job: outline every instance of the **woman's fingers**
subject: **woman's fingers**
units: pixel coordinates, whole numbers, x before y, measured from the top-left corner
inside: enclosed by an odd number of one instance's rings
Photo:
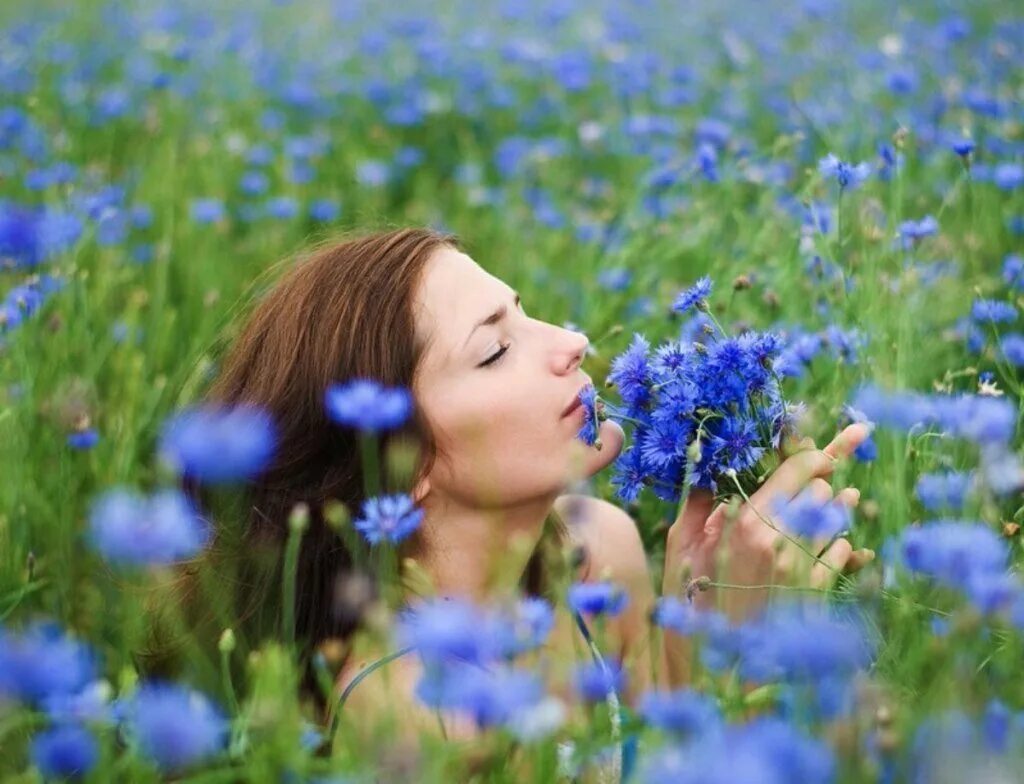
[[[805,450],[797,453],[785,460],[755,493],[750,498],[755,505],[763,505],[777,497],[792,498],[814,478],[828,476],[833,470],[834,459],[822,450]]]
[[[819,562],[815,563],[811,570],[810,577],[811,586],[819,588],[827,588],[838,574],[846,565],[853,552],[852,546],[847,539],[839,539],[820,557]]]
[[[823,450],[829,456],[836,459],[850,455],[870,434],[870,427],[862,423],[854,423],[843,429]]]

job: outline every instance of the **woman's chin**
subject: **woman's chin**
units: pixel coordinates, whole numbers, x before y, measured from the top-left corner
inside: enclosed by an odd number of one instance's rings
[[[619,424],[608,419],[600,423],[598,431],[601,446],[599,450],[594,446],[589,446],[581,440],[575,439],[575,451],[579,459],[574,461],[576,470],[572,472],[572,481],[588,478],[600,471],[613,462],[623,449],[625,437],[624,432]]]

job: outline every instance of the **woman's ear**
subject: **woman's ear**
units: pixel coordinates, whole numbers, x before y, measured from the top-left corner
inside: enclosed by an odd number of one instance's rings
[[[425,477],[418,481],[410,494],[414,502],[417,506],[421,506],[423,500],[430,494],[431,487],[429,478]]]

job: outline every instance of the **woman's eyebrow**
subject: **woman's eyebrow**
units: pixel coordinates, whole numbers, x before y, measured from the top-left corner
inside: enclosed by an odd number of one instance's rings
[[[502,320],[507,314],[507,306],[503,304],[494,312],[477,323],[471,330],[462,348],[465,348],[476,329],[482,326],[486,326],[495,324]],[[514,306],[519,304],[520,300],[519,291],[514,291]]]

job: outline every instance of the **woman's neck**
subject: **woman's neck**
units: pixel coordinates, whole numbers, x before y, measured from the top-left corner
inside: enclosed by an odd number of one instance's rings
[[[544,523],[554,504],[557,495],[541,497],[512,507],[488,508],[471,508],[450,504],[424,504],[425,516],[417,537],[407,553],[429,577],[437,594],[462,597],[477,601],[514,592],[542,533]]]

